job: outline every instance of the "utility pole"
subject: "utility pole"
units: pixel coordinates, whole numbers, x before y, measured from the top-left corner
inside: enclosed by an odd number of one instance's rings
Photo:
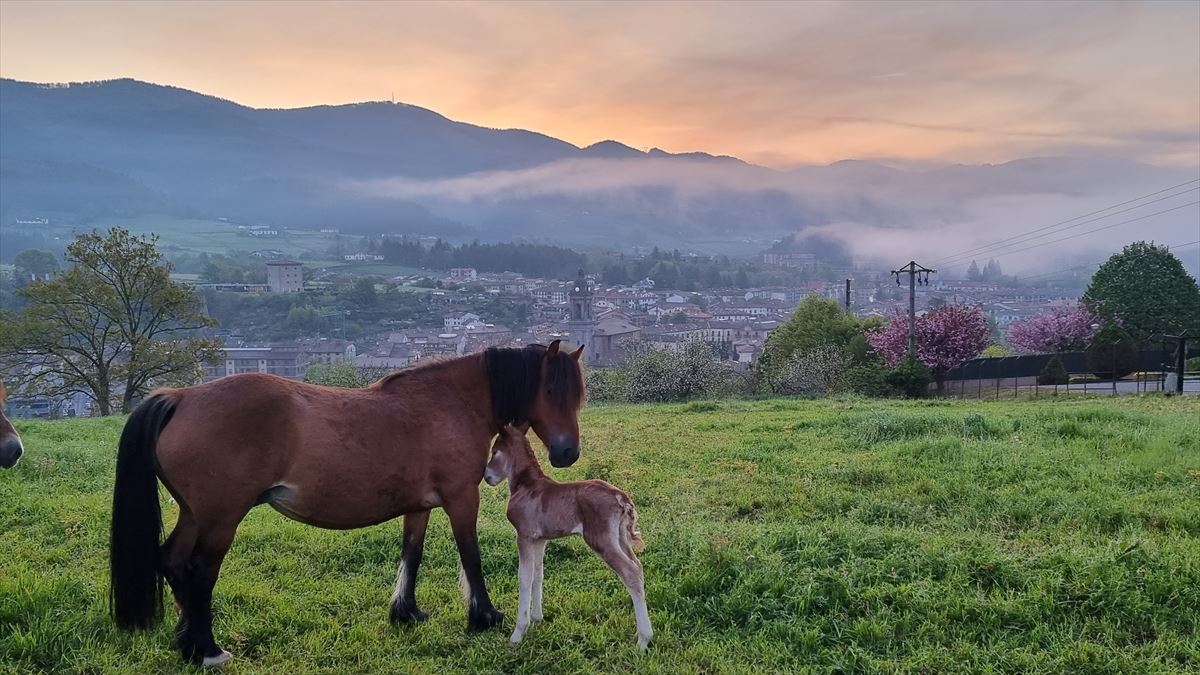
[[[852,279],[848,277],[845,281],[845,307],[848,312],[850,311],[851,303],[851,285]]]
[[[929,269],[911,260],[908,264],[897,270],[890,271],[892,275],[896,277],[896,284],[900,285],[900,274],[908,274],[909,278],[908,343],[907,355],[912,358],[916,358],[915,311],[915,287],[919,284],[929,286],[929,275],[937,270]]]

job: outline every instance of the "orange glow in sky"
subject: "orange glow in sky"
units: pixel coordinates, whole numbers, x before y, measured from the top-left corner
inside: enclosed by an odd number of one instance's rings
[[[644,149],[656,146],[672,152],[703,150],[776,166],[864,157],[922,161],[996,162],[1029,155],[1097,153],[1175,165],[1200,164],[1200,3],[947,3],[618,3],[152,2],[5,2],[0,5],[0,76],[40,82],[133,78],[195,90],[256,107],[287,107],[388,99],[419,105],[459,120],[487,126],[530,128],[581,145],[611,138]]]

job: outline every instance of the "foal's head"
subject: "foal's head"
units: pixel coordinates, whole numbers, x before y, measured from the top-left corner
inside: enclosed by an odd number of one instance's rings
[[[485,470],[484,479],[489,485],[494,486],[505,480],[510,478],[517,472],[528,466],[537,467],[536,460],[523,430],[516,428],[511,425],[506,425],[500,432],[493,446],[491,458]]]
[[[23,447],[20,438],[15,429],[3,413],[3,408],[6,397],[6,390],[4,384],[0,381],[0,468],[10,468],[18,462],[23,453]]]
[[[531,428],[549,450],[550,463],[555,467],[569,467],[579,458],[580,446],[578,414],[584,400],[584,382],[579,360],[583,347],[569,354],[560,350],[560,340],[555,340],[549,346],[531,345],[521,349],[490,348],[483,355],[490,386],[493,413],[498,430],[509,423],[523,429]]]

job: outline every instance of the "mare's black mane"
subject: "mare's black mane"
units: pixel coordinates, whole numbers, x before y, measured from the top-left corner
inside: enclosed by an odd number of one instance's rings
[[[528,422],[541,380],[543,366],[549,368],[546,379],[548,394],[554,402],[564,405],[578,405],[582,397],[583,383],[577,363],[569,354],[560,350],[549,362],[544,358],[547,347],[535,344],[520,348],[488,348],[482,356],[489,384],[494,418],[499,426],[510,424],[520,425]]]
[[[528,422],[537,395],[543,367],[549,367],[546,382],[549,397],[557,404],[575,406],[581,402],[584,388],[577,361],[564,351],[560,351],[548,363],[544,357],[548,347],[538,344],[532,344],[522,348],[494,347],[486,349],[482,355],[484,368],[489,387],[493,414],[499,429],[507,424],[521,425]],[[448,366],[466,357],[440,359],[403,369],[383,377],[373,386],[382,387],[411,376]]]

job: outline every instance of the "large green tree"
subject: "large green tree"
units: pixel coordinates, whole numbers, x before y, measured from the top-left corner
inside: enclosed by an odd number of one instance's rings
[[[1200,290],[1195,279],[1188,275],[1179,259],[1169,251],[1168,247],[1146,242],[1135,242],[1124,247],[1123,251],[1112,256],[1096,272],[1082,299],[1088,307],[1109,322],[1118,324],[1138,342],[1142,343],[1159,334],[1178,334],[1186,329],[1193,336],[1200,335]]]
[[[138,237],[119,227],[102,234],[95,231],[79,235],[67,248],[66,259],[71,267],[51,280],[34,282],[20,291],[26,302],[23,312],[11,319],[0,333],[0,353],[6,362],[3,366],[26,392],[55,395],[82,391],[92,398],[100,415],[112,414],[119,400],[121,410],[128,412],[136,400],[154,386],[191,383],[199,379],[204,363],[216,357],[216,343],[195,334],[196,330],[215,323],[201,312],[202,303],[192,288],[169,280],[170,265],[155,248],[156,236]]]

